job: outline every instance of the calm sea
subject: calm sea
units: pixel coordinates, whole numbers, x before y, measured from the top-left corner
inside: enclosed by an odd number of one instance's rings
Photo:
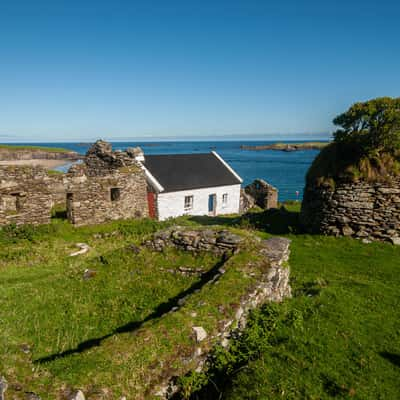
[[[243,178],[245,186],[257,178],[262,178],[279,189],[279,201],[302,199],[305,175],[310,165],[318,153],[318,150],[307,150],[291,152],[274,151],[270,150],[260,151],[241,150],[240,145],[256,145],[274,143],[267,141],[205,141],[189,142],[180,141],[176,142],[113,142],[113,149],[125,149],[129,147],[141,146],[145,153],[150,154],[202,153],[214,150],[218,152],[235,170]],[[37,145],[53,147],[61,147],[73,150],[83,154],[88,150],[91,144],[67,143],[31,143]]]

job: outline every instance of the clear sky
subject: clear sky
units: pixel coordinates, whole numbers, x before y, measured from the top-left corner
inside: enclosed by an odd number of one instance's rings
[[[331,132],[331,119],[355,101],[381,96],[400,96],[400,7],[397,1],[344,0],[274,1],[236,0],[222,1],[133,1],[81,1],[0,0],[0,141],[81,141],[102,138],[121,140],[156,137],[202,138],[226,135],[247,138],[268,134],[275,138],[284,138],[288,135]]]

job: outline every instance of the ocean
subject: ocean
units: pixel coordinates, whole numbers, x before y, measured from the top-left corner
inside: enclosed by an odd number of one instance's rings
[[[279,201],[302,199],[306,172],[319,151],[315,150],[303,150],[291,152],[268,150],[261,151],[241,150],[240,145],[258,145],[275,143],[277,141],[207,141],[133,142],[113,142],[113,149],[119,149],[123,150],[129,147],[141,146],[145,154],[163,154],[206,153],[214,150],[226,160],[244,180],[244,186],[250,183],[257,178],[261,178],[279,189]],[[66,148],[84,154],[91,144],[81,143],[56,143],[23,143],[35,145]],[[60,169],[66,170],[66,167]]]

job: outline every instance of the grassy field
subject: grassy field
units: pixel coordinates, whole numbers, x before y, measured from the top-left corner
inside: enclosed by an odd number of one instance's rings
[[[62,148],[49,147],[45,146],[24,145],[18,145],[0,144],[0,151],[5,150],[9,150],[13,151],[17,150],[34,151],[38,151],[55,152],[60,153],[69,152],[70,150]]]
[[[173,223],[201,226],[216,224],[256,234],[264,238],[277,234],[292,238],[291,268],[294,297],[280,305],[267,305],[254,314],[245,334],[233,343],[229,352],[217,348],[208,374],[192,375],[182,379],[183,394],[202,399],[323,399],[328,398],[383,399],[400,399],[400,273],[400,248],[384,243],[364,244],[354,239],[301,235],[297,226],[299,204],[291,203],[285,210],[251,214],[247,217],[185,218],[160,224],[149,220],[116,222],[95,227],[73,228],[64,221],[55,219],[51,225],[38,228],[9,228],[0,232],[0,268],[2,276],[0,283],[0,371],[13,385],[8,391],[17,399],[23,399],[26,391],[40,393],[43,399],[59,398],[68,386],[84,387],[89,399],[116,398],[124,394],[128,399],[137,398],[144,380],[149,379],[150,372],[157,375],[160,360],[173,365],[176,353],[191,352],[190,315],[197,311],[196,322],[210,329],[218,316],[217,307],[232,301],[248,283],[239,267],[252,257],[251,252],[244,252],[220,284],[194,294],[181,311],[159,318],[182,292],[198,284],[199,277],[170,273],[181,265],[210,269],[219,261],[211,256],[196,257],[171,251],[165,257],[143,250],[138,254],[128,245],[140,243],[145,235]],[[90,253],[76,258],[68,257],[78,241],[91,245]],[[85,269],[96,271],[96,275],[86,281],[83,277]]]

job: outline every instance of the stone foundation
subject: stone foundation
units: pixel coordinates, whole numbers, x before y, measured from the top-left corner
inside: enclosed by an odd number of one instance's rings
[[[200,326],[192,327],[198,345],[189,359],[185,356],[185,364],[195,365],[194,370],[199,373],[207,368],[207,359],[212,345],[219,344],[225,347],[229,346],[230,338],[239,335],[245,329],[249,314],[252,310],[269,301],[280,302],[291,295],[289,280],[290,271],[288,265],[290,240],[283,238],[277,238],[261,241],[257,238],[242,237],[225,230],[215,230],[209,229],[195,230],[179,227],[174,227],[155,234],[152,239],[146,241],[145,245],[159,252],[170,246],[186,251],[211,251],[225,256],[227,260],[236,255],[246,243],[254,241],[255,250],[269,267],[265,271],[255,285],[251,287],[241,298],[239,304],[232,304],[233,314],[232,319],[220,319],[217,331],[209,334]],[[154,395],[164,398],[171,398],[178,389],[173,383],[173,376],[167,376],[163,382],[157,384],[153,391]],[[223,276],[229,266],[223,265],[210,278],[209,284],[213,284]],[[183,298],[181,304],[185,303]]]
[[[400,179],[390,182],[382,183],[378,182],[374,183],[362,182],[352,183],[338,182],[334,190],[329,186],[306,185],[300,218],[303,226],[308,232],[338,236],[350,236],[367,240],[382,240],[400,243]]]

